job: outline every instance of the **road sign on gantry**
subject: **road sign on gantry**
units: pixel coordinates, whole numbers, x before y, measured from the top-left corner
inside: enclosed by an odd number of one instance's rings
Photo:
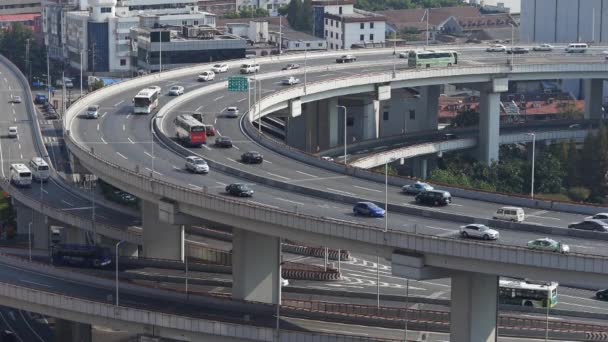
[[[235,92],[248,92],[249,82],[247,77],[237,76],[233,76],[228,78],[228,91]]]

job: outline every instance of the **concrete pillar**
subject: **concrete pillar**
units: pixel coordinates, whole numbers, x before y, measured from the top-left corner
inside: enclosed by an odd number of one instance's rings
[[[185,238],[183,225],[174,225],[163,222],[159,219],[159,209],[158,204],[148,201],[142,200],[143,244],[143,257],[184,261],[184,242]]]
[[[495,341],[497,332],[496,328],[497,318],[498,284],[498,276],[475,273],[464,273],[451,277],[451,306],[450,341],[465,341],[486,342]]]
[[[421,179],[425,180],[428,176],[428,159],[423,157],[417,157],[412,159],[411,163],[412,167],[412,176]]]
[[[433,85],[431,86],[426,86],[422,88],[421,95],[426,101],[426,112],[421,120],[423,120],[422,130],[438,130],[438,115],[439,107],[440,85]]]
[[[302,150],[306,150],[306,120],[304,114],[296,117],[288,117],[286,125],[286,141],[289,146]]]
[[[479,161],[489,165],[494,161],[499,161],[499,139],[500,117],[500,93],[481,91],[480,108],[479,137],[478,145],[479,155]]]
[[[92,334],[91,325],[87,324],[80,323],[72,321],[56,318],[55,323],[55,342],[92,342]]]
[[[137,244],[127,243],[122,243],[119,247],[119,256],[137,257],[139,254],[139,247]]]
[[[13,206],[16,212],[17,230],[17,234],[24,236],[27,236],[30,229],[31,229],[32,239],[32,248],[48,250],[49,246],[49,233],[48,218],[34,210],[25,206],[18,202],[13,201]],[[29,227],[31,222],[31,228]]]
[[[376,100],[372,100],[372,101],[364,105],[363,110],[363,140],[373,139],[377,139],[379,136],[379,119],[380,101]]]
[[[62,229],[63,237],[63,242],[70,244],[85,244],[89,243],[87,235],[87,232],[78,228],[74,227],[67,226]]]
[[[275,304],[280,302],[280,292],[278,266],[280,253],[279,238],[264,235],[239,229],[234,229],[233,240],[233,281],[232,294],[233,298]]]
[[[584,81],[585,110],[585,119],[601,119],[603,115],[602,111],[603,101],[603,80],[599,79],[589,79]]]
[[[341,135],[339,133],[341,128],[339,125],[339,110],[343,110],[338,108],[338,98],[334,97],[326,101],[327,105],[328,126],[329,136],[329,147],[334,147],[340,144],[339,136]]]

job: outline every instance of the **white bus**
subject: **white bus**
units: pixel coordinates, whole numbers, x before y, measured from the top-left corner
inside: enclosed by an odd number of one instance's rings
[[[408,66],[417,68],[420,67],[430,68],[431,67],[447,67],[459,64],[458,63],[458,53],[455,51],[447,51],[425,50],[411,50],[408,55]]]
[[[33,157],[29,163],[29,167],[32,173],[33,178],[39,181],[43,182],[47,181],[50,177],[50,170],[49,166],[45,161],[45,160],[39,157]]]
[[[502,304],[518,305],[539,308],[546,308],[548,302],[552,308],[557,304],[557,294],[558,282],[539,282],[515,280],[505,280],[501,279],[499,282],[499,302]]]
[[[147,88],[142,90],[134,97],[133,102],[133,112],[136,114],[140,113],[147,114],[151,113],[158,105],[158,99],[159,93],[157,89],[151,88]]]
[[[10,178],[13,183],[18,186],[30,186],[32,182],[32,173],[25,164],[20,163],[16,164],[11,164],[10,169]]]
[[[192,146],[200,146],[206,143],[206,130],[205,126],[200,121],[196,120],[193,116],[186,114],[181,114],[183,115],[178,115],[174,121],[176,131],[176,135],[177,139],[185,145]]]

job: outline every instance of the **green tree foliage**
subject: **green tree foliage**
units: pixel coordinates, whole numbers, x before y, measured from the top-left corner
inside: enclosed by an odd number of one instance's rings
[[[562,183],[566,173],[557,157],[553,153],[547,152],[539,156],[536,161],[535,168],[535,192],[542,193],[559,193],[563,191]]]
[[[466,127],[477,126],[479,123],[479,113],[473,110],[468,109],[458,113],[450,125],[450,127]]]
[[[574,201],[578,202],[582,202],[588,199],[591,193],[592,192],[588,189],[583,187],[573,187],[568,190],[568,196]]]
[[[30,51],[29,60],[31,64],[31,69],[32,75],[40,75],[46,72],[46,50],[34,38],[32,31],[20,23],[13,23],[8,30],[0,31],[0,53],[10,60],[26,75],[28,74],[27,66],[26,51],[27,41],[29,38],[30,44]]]
[[[312,32],[313,21],[312,4],[312,0],[291,0],[286,10],[289,24],[293,29],[304,32]]]
[[[247,18],[253,18],[268,17],[270,13],[266,10],[261,8],[257,8],[253,10],[249,8],[243,8],[238,12],[228,13],[224,15],[224,18],[230,19]]]

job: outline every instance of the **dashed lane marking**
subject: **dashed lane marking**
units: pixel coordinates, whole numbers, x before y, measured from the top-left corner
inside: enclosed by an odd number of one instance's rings
[[[305,176],[307,176],[313,178],[318,178],[317,176],[310,174],[300,171],[295,170],[297,171],[296,172]]]
[[[119,101],[118,103],[114,104],[114,107],[116,107],[123,103],[125,101],[123,100]]]
[[[119,152],[116,152],[117,155],[118,153],[118,155],[126,160],[128,160],[128,158]]]
[[[384,191],[382,191],[375,189],[368,188],[355,185],[353,185],[353,187],[363,190],[369,191],[382,193]]]
[[[290,180],[290,178],[279,175],[269,172],[266,173],[272,176],[286,180]]]
[[[278,197],[276,199],[280,201],[282,201],[298,205],[303,205],[301,206],[305,205],[304,203],[290,200]]]
[[[336,189],[330,188],[326,188],[327,190],[332,191],[333,191],[345,194],[354,196],[355,194],[349,192]]]

